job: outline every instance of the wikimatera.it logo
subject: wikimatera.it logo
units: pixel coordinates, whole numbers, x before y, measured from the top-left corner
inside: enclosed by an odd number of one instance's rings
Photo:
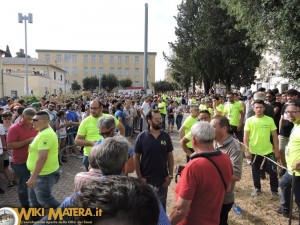
[[[78,217],[82,218],[87,217],[101,217],[103,212],[102,213],[102,209],[80,208],[56,208],[58,209],[51,208],[47,209],[43,208],[29,208],[27,209],[23,208],[17,209],[19,208],[12,208],[7,207],[3,208],[0,208],[0,221],[1,225],[13,225],[26,224],[26,221],[32,221],[32,217],[37,217],[41,218],[46,216],[47,220],[44,224],[50,224],[49,221],[60,221],[61,224],[65,217]],[[82,222],[86,224],[90,223],[91,225],[91,221],[85,221]],[[66,224],[70,224],[72,221],[65,221]]]

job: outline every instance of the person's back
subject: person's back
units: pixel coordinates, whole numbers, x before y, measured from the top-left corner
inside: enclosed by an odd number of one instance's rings
[[[191,160],[186,166],[176,188],[176,194],[185,199],[191,200],[190,210],[184,219],[180,224],[199,225],[199,224],[212,225],[219,225],[220,213],[225,193],[225,188],[221,177],[218,171],[212,163],[207,159],[203,157],[199,157]],[[216,164],[219,168],[226,183],[226,188],[229,188],[232,174],[230,171],[231,165],[229,157],[223,153],[218,156],[214,156],[210,157]]]

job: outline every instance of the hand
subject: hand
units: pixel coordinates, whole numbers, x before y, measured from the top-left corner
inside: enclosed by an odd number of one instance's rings
[[[242,127],[242,125],[240,125],[237,127],[237,131],[241,131]]]
[[[164,184],[163,183],[163,187],[167,188],[170,184],[171,183],[171,179],[168,175],[165,179],[166,180]]]
[[[247,159],[252,161],[252,155],[249,151],[245,151],[245,155]]]
[[[26,183],[29,189],[30,188],[34,188],[36,180],[31,177],[30,177],[28,181]]]
[[[300,170],[300,161],[298,161],[293,165],[292,166],[292,170]]]

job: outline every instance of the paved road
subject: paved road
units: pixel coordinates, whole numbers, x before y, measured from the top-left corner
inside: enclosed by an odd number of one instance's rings
[[[68,162],[64,164],[61,168],[63,172],[62,171],[62,176],[58,183],[54,186],[53,192],[56,197],[59,201],[63,201],[65,198],[73,193],[73,184],[74,178],[77,173],[85,170],[81,160],[83,160],[75,157],[69,157]],[[20,207],[20,206],[17,193],[17,185],[12,188],[7,188],[7,182],[4,177],[3,173],[0,173],[0,187],[6,191],[5,195],[0,195],[0,208],[3,207]]]
[[[59,201],[63,201],[65,198],[73,193],[73,184],[74,178],[77,173],[85,170],[85,169],[82,163],[82,160],[72,156],[68,158],[68,162],[61,167],[62,171],[62,176],[58,183],[54,187],[53,191],[54,195]],[[5,195],[0,194],[0,207],[20,207],[20,206],[17,194],[17,185],[12,188],[7,188],[7,182],[2,172],[0,172],[0,187],[6,191]],[[180,155],[184,155],[182,151],[179,147],[179,141],[178,132],[176,128],[174,128],[175,132],[170,135],[174,146],[174,157],[176,162]],[[169,192],[173,192],[173,187],[169,188]],[[181,157],[182,159],[185,157]],[[178,160],[181,161],[183,160]]]

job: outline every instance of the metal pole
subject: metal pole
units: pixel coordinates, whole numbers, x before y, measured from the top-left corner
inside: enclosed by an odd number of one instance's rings
[[[146,2],[145,7],[145,29],[144,46],[144,71],[143,78],[144,76],[143,83],[143,87],[146,94],[147,92],[147,80],[148,64],[148,59],[147,55],[148,51],[147,49],[148,45],[148,5]]]
[[[293,172],[292,177],[292,185],[291,190],[290,203],[289,218],[289,225],[291,225],[292,221],[292,217],[293,205],[293,197],[294,193],[295,179],[295,172]]]
[[[26,94],[28,97],[29,93],[28,80],[28,69],[27,54],[27,19],[25,19],[25,58],[26,74]]]
[[[99,95],[101,92],[101,74],[99,74]]]

